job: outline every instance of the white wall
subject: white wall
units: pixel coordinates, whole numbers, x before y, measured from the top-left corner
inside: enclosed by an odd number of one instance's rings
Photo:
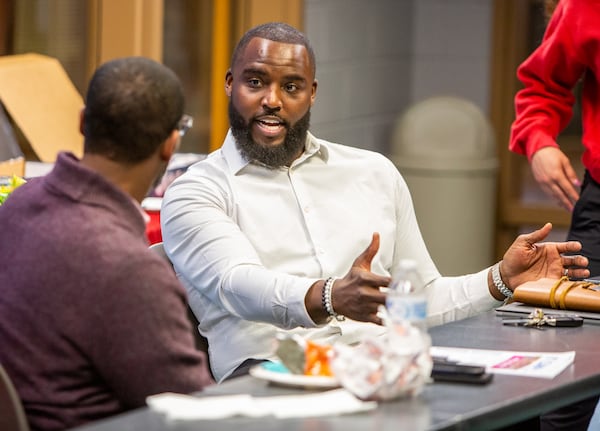
[[[305,0],[306,10],[306,31],[316,52],[317,60],[317,77],[319,85],[312,117],[312,130],[321,137],[348,145],[387,152],[390,128],[398,113],[408,104],[410,96],[413,6],[413,2],[406,0]]]
[[[389,154],[391,130],[398,115],[411,104],[433,95],[448,94],[464,97],[478,105],[484,112],[488,113],[493,0],[305,0],[305,28],[316,52],[319,87],[312,117],[312,130],[321,137],[348,145],[375,150]]]
[[[444,94],[459,96],[469,99],[487,113],[489,109],[489,87],[491,52],[492,0],[416,0],[414,15],[413,49],[411,81],[411,101],[418,101],[430,96]]]

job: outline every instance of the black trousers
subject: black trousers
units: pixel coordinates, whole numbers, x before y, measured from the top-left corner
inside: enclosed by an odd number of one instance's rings
[[[580,193],[580,198],[575,205],[572,215],[571,224],[567,238],[569,240],[576,240],[582,243],[582,254],[588,258],[591,276],[600,276],[600,185],[592,179],[588,172],[586,171]],[[540,431],[546,431],[565,430],[586,431],[599,398],[593,397],[548,413],[540,417]]]
[[[600,276],[600,185],[592,179],[588,172],[586,171],[580,193],[580,198],[576,203],[572,215],[571,224],[567,239],[579,241],[583,247],[581,253],[589,259],[589,269],[592,277]]]
[[[593,397],[550,412],[540,417],[540,431],[568,430],[569,431],[587,431],[591,419],[598,401],[598,397]]]
[[[560,430],[571,431],[586,431],[596,406],[598,399],[596,396],[547,413],[539,417],[534,418],[503,428],[498,431],[556,431]]]

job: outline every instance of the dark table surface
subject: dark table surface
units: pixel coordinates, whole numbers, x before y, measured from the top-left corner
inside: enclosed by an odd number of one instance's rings
[[[147,408],[143,408],[78,428],[79,431],[135,430],[153,431],[162,430],[182,431],[187,430],[233,430],[245,431],[260,430],[339,431],[394,430],[490,430],[509,425],[600,393],[600,322],[586,320],[583,326],[574,328],[551,328],[537,329],[502,325],[498,313],[491,311],[479,316],[432,328],[430,332],[434,346],[459,347],[499,350],[553,352],[576,351],[574,363],[553,379],[495,375],[491,383],[484,385],[473,385],[457,383],[434,383],[427,385],[422,394],[415,398],[380,403],[377,409],[366,413],[316,418],[283,419],[238,417],[215,421],[169,422],[161,415]],[[201,395],[213,395],[247,393],[257,396],[270,396],[303,392],[302,390],[278,387],[247,375],[206,389]]]

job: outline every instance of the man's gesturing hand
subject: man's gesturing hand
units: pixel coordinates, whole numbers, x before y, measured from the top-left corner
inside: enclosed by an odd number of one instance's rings
[[[508,286],[512,289],[525,282],[546,278],[559,278],[565,273],[565,269],[569,269],[569,276],[577,278],[589,277],[588,260],[585,256],[572,254],[581,250],[581,245],[578,241],[555,242],[541,242],[548,236],[553,226],[548,223],[541,228],[531,233],[520,235],[514,242],[504,255],[501,268],[503,277]],[[570,255],[563,254],[568,252]]]
[[[385,304],[385,294],[380,291],[379,286],[388,286],[391,277],[377,275],[371,272],[371,263],[379,248],[380,238],[378,233],[374,233],[371,241],[367,248],[356,258],[347,274],[342,278],[335,281],[332,291],[332,306],[336,313],[343,315],[353,320],[371,322],[378,324],[383,323],[377,315],[379,305]],[[322,305],[321,296],[324,281],[320,281],[312,285],[307,294],[305,302],[309,313],[315,322],[322,322],[328,317]]]

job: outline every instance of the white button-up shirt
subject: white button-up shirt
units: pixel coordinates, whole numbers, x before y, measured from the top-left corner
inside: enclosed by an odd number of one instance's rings
[[[304,154],[288,168],[270,169],[255,163],[248,163],[238,151],[233,136],[229,133],[222,147],[191,167],[169,187],[164,198],[161,211],[162,233],[166,251],[188,292],[190,304],[200,323],[200,332],[208,338],[211,364],[216,380],[222,380],[247,358],[274,358],[275,335],[278,330],[292,330],[323,343],[338,340],[353,342],[382,332],[383,327],[348,320],[317,327],[308,314],[304,302],[308,289],[316,281],[330,276],[343,277],[370,242],[373,232],[380,232],[380,248],[372,263],[372,272],[389,276],[399,259],[410,258],[417,261],[420,273],[427,285],[429,324],[437,324],[469,316],[500,304],[488,293],[487,270],[468,276],[447,278],[441,277],[429,255],[419,230],[408,188],[395,166],[381,154],[328,142],[308,134]]]

